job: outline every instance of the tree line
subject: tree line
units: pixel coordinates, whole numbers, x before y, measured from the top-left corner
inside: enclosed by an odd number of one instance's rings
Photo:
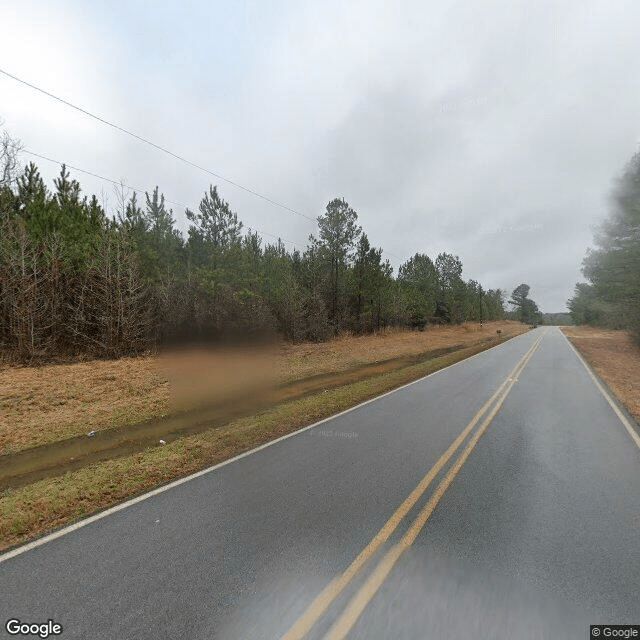
[[[84,196],[78,183],[63,166],[50,191],[33,162],[18,175],[6,172],[0,184],[0,347],[4,356],[24,362],[71,357],[117,357],[183,341],[213,341],[267,338],[279,334],[292,341],[323,341],[344,330],[365,334],[391,325],[422,328],[426,325],[504,318],[504,293],[498,289],[484,289],[476,280],[463,280],[461,259],[445,252],[433,259],[419,252],[401,265],[396,276],[381,248],[373,246],[359,224],[357,212],[342,198],[333,199],[317,219],[318,229],[303,250],[288,250],[282,241],[266,243],[256,231],[246,228],[213,184],[204,194],[196,212],[187,209],[188,232],[184,235],[176,227],[176,220],[157,187],[139,202],[137,194],[122,194],[112,216],[107,215],[96,196]]]
[[[635,153],[616,182],[611,194],[609,215],[594,234],[594,248],[588,250],[583,262],[582,272],[588,282],[576,283],[573,297],[567,301],[574,323],[630,330],[636,341],[640,344],[640,153]]]

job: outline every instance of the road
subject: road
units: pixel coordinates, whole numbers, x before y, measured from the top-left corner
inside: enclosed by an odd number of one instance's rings
[[[589,638],[589,624],[640,624],[640,449],[561,332],[555,328],[540,328],[277,442],[21,552],[0,557],[2,634],[7,618],[37,623],[52,619],[63,626],[62,638],[122,639],[377,638]]]

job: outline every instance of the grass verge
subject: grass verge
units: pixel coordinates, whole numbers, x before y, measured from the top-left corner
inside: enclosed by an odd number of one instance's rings
[[[388,328],[377,334],[356,336],[345,334],[324,343],[278,344],[259,349],[222,348],[206,351],[191,351],[106,361],[92,361],[29,367],[0,365],[0,455],[5,455],[83,435],[91,431],[121,429],[201,404],[219,404],[251,390],[256,383],[275,386],[321,374],[348,372],[360,366],[402,357],[408,357],[455,345],[471,346],[483,340],[495,339],[497,330],[506,336],[526,331],[525,325],[510,321],[496,321],[483,324],[473,323],[451,326],[433,326],[422,332]]]
[[[634,343],[629,333],[625,331],[603,329],[591,327],[582,326],[578,327],[562,327],[561,329],[593,369],[636,420],[640,423],[640,350]]]
[[[302,399],[276,406],[253,416],[237,420],[225,426],[175,440],[167,445],[150,448],[134,455],[101,462],[58,477],[42,480],[16,490],[6,490],[0,500],[0,551],[23,543],[158,486],[212,465],[329,416],[487,349],[493,345],[477,345],[434,359]]]

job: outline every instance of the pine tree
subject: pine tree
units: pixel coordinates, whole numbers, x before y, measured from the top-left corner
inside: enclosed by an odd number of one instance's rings
[[[231,211],[229,204],[220,197],[216,186],[210,186],[200,203],[198,213],[186,209],[186,217],[192,223],[189,229],[188,247],[193,264],[211,266],[214,270],[221,266],[224,254],[240,243],[240,235],[243,224],[238,219],[237,213]]]
[[[409,310],[411,317],[411,324],[422,327],[435,313],[439,290],[439,275],[433,262],[426,254],[418,253],[400,266],[398,277],[400,285],[404,287],[410,299]]]
[[[319,229],[319,240],[310,235],[310,241],[314,249],[316,257],[324,263],[324,267],[328,273],[328,285],[327,296],[329,301],[330,317],[337,330],[343,315],[344,288],[346,271],[353,258],[353,251],[362,231],[357,224],[357,214],[344,199],[335,199],[328,203],[325,214],[317,218]]]
[[[183,257],[183,240],[179,231],[174,228],[175,222],[172,211],[166,209],[164,195],[159,193],[157,185],[151,195],[147,192],[145,193],[146,203],[146,210],[144,214],[146,227],[145,240],[147,247],[145,255],[148,262],[142,265],[145,274],[155,280],[166,280],[177,276],[181,273],[184,262]]]
[[[29,163],[17,182],[18,186],[15,201],[15,213],[23,219],[30,237],[35,240],[40,241],[53,232],[55,224],[53,203],[42,178],[35,164]]]

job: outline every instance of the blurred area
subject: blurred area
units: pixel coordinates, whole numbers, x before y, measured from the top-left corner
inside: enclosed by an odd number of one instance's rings
[[[0,365],[0,455],[85,434],[92,430],[122,428],[204,405],[246,407],[260,396],[283,400],[295,394],[314,392],[338,384],[345,384],[407,366],[418,359],[426,359],[442,352],[507,338],[527,330],[527,326],[514,320],[427,327],[424,331],[390,328],[366,335],[354,335],[346,331],[326,342],[293,343],[282,341],[264,341],[254,344],[232,341],[210,345],[196,344],[168,347],[157,354],[36,366]]]
[[[466,347],[483,341],[497,339],[498,335],[508,337],[527,329],[524,325],[511,321],[498,321],[487,323],[465,323],[461,325],[431,327],[424,331],[386,329],[371,335],[356,335],[346,332],[327,342],[294,344],[283,341],[263,341],[259,344],[231,342],[216,345],[196,344],[175,345],[162,351],[158,360],[161,376],[169,382],[171,412],[234,400],[242,401],[251,397],[297,381],[320,378],[325,374],[353,371],[355,381],[359,377],[356,370],[366,367],[362,372],[362,377],[408,365],[421,356],[428,358],[446,350]],[[372,371],[368,365],[379,365]]]
[[[508,571],[461,559],[441,551],[422,547],[410,549],[366,608],[348,637],[360,640],[374,640],[430,638],[514,640],[579,640],[588,636],[590,624],[601,619],[599,612],[593,612],[532,581],[513,575]],[[260,571],[255,590],[262,595],[260,602],[256,603],[254,594],[246,596],[253,606],[244,608],[242,598],[234,614],[230,614],[222,627],[221,639],[242,638],[250,639],[282,637],[331,578],[326,575],[312,575],[295,565],[287,570],[271,565]],[[309,640],[322,640],[366,577],[361,575],[347,593],[343,594],[317,623],[308,635]]]
[[[159,355],[158,364],[161,374],[169,383],[169,392],[170,412],[176,412],[208,404],[217,404],[232,398],[241,399],[251,393],[263,391],[277,383],[282,378],[279,363],[282,353],[287,349],[275,343],[256,346],[225,345],[214,347],[203,345],[188,345],[166,349]]]

